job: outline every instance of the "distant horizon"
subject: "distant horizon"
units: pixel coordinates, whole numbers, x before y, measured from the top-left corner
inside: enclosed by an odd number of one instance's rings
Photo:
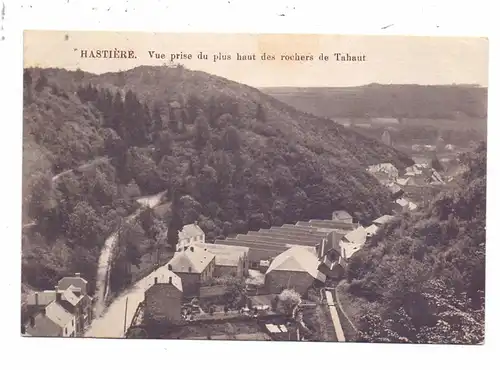
[[[201,72],[232,81],[258,89],[319,89],[338,88],[342,89],[349,88],[355,88],[366,87],[371,85],[390,86],[409,86],[432,87],[441,87],[464,86],[484,89],[488,89],[488,85],[483,85],[476,83],[462,83],[460,82],[444,84],[432,84],[410,83],[400,83],[396,82],[392,83],[372,82],[360,85],[323,85],[325,86],[309,85],[296,86],[290,85],[278,85],[258,86],[250,85],[247,83],[231,79],[221,75],[217,75],[203,70],[190,68],[183,66],[183,68],[195,72]],[[24,66],[24,68],[41,69],[62,69],[71,72],[76,72],[80,70],[91,75],[98,76],[111,73],[128,72],[141,67],[146,67],[159,68],[164,67],[171,68],[175,68],[175,65],[167,66],[169,65],[164,66],[146,64],[138,65],[125,70],[112,70],[98,73],[78,68],[74,69],[61,67],[54,67]]]
[[[80,31],[24,31],[24,66],[52,67],[79,69],[96,74],[128,70],[142,65],[155,66],[182,64],[188,69],[201,71],[247,85],[260,88],[279,87],[354,87],[372,84],[424,85],[429,86],[458,84],[488,86],[488,39],[474,37],[441,37],[286,34],[143,33],[137,32]],[[92,54],[99,50],[108,52],[102,55]]]

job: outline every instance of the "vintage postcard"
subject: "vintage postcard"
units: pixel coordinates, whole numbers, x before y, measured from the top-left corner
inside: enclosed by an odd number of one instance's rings
[[[385,36],[243,34],[178,34],[32,30],[24,33],[24,92],[21,334],[30,337],[85,337],[169,339],[480,344],[484,342],[487,95],[488,83],[488,40],[484,38]]]

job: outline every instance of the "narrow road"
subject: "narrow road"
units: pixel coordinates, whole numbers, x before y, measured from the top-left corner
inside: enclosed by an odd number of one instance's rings
[[[325,294],[326,298],[329,308],[330,314],[333,322],[338,342],[345,342],[345,338],[338,314],[335,305],[332,294],[330,291],[325,291]]]
[[[141,197],[135,200],[143,206],[146,206],[152,208],[159,204],[162,198],[166,193],[167,192],[166,190],[154,195]]]
[[[95,310],[95,317],[101,316],[105,308],[105,302],[108,294],[109,280],[109,273],[112,255],[117,244],[118,230],[107,238],[101,251],[98,263],[96,282],[96,291],[95,295],[96,299],[94,308]],[[126,224],[127,223],[135,219],[140,213],[142,210],[141,208],[125,219]]]
[[[53,183],[57,181],[58,179],[67,174],[71,173],[76,170],[75,169],[79,170],[83,170],[97,164],[106,162],[110,160],[110,158],[108,157],[99,157],[90,161],[75,168],[66,170],[59,173],[55,175],[51,179]],[[21,225],[23,230],[30,227],[34,226],[38,223],[36,221],[32,221],[32,222],[25,224]]]
[[[94,320],[86,332],[84,337],[111,338],[120,338],[124,337],[124,329],[128,329],[139,303],[144,300],[144,293],[150,286],[154,284],[154,277],[159,275],[161,268],[156,270],[136,283],[130,288],[121,293],[110,305],[100,317]],[[125,321],[125,308],[126,310],[126,324]]]
[[[114,301],[106,311],[106,300],[108,293],[111,260],[113,255],[114,250],[117,244],[118,230],[106,239],[99,258],[96,281],[96,291],[95,295],[96,299],[94,309],[96,318],[87,332],[90,333],[102,333],[104,329],[99,329],[101,321],[110,326],[111,333],[116,333],[117,330],[116,325],[116,307],[111,311],[111,307],[115,307],[125,302],[126,296],[132,295],[129,299],[129,307],[135,311],[138,303],[134,306],[135,299],[138,298],[134,294],[134,290],[127,290]],[[152,208],[156,206],[161,202],[162,196],[156,194],[151,196],[142,197],[143,203]],[[142,207],[135,212],[127,217],[125,221],[127,223],[133,221],[145,209]],[[121,330],[123,333],[123,321],[121,324]],[[98,329],[93,329],[96,324]],[[123,295],[123,301],[120,299]],[[93,336],[90,334],[85,336]]]
[[[59,178],[74,171],[75,170],[84,170],[92,166],[97,164],[104,163],[110,160],[110,158],[108,157],[99,157],[79,166],[74,169],[69,169],[62,172],[53,176],[52,179],[53,182],[57,181]]]

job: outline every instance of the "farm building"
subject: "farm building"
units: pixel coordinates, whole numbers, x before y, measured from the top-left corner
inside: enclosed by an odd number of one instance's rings
[[[268,291],[272,293],[279,294],[283,289],[292,288],[303,296],[316,280],[324,284],[326,276],[318,270],[320,263],[313,249],[301,246],[294,246],[282,253],[273,260],[268,269],[265,276],[265,284]]]
[[[144,294],[144,318],[145,322],[150,323],[164,322],[175,323],[181,321],[181,308],[183,297],[183,292],[182,283],[180,277],[164,266],[156,271],[152,283]]]
[[[314,250],[317,257],[321,257],[325,255],[330,251],[334,249],[339,249],[338,245],[341,237],[358,227],[357,224],[352,223],[352,218],[346,211],[341,211],[338,215],[340,219],[330,220],[320,220],[300,221],[295,224],[285,224],[281,226],[274,226],[268,229],[262,229],[258,231],[250,231],[246,234],[239,234],[233,237],[222,240],[217,240],[216,244],[225,246],[248,247],[248,258],[249,268],[254,269],[262,269],[270,264],[272,260],[282,253],[288,250],[290,245],[298,245],[310,247]]]
[[[248,257],[250,268],[259,269],[260,261],[270,261],[281,253],[288,249],[287,245],[292,244],[297,244],[312,247],[319,253],[326,248],[329,231],[319,231],[309,226],[305,228],[292,225],[283,226],[281,227],[273,227],[269,229],[262,229],[258,231],[250,231],[246,234],[240,234],[233,238],[217,241],[218,244],[249,247]]]
[[[249,263],[248,255],[249,253],[249,247],[241,246],[230,246],[221,244],[201,243],[195,243],[194,245],[207,251],[215,255],[215,270],[214,277],[227,276],[243,277],[248,275]]]
[[[172,271],[180,277],[182,281],[183,290],[185,297],[193,297],[199,295],[199,289],[202,283],[209,280],[213,277],[215,270],[215,255],[201,248],[200,248],[193,245],[184,247],[184,249],[175,253],[173,257],[166,266],[171,271]]]

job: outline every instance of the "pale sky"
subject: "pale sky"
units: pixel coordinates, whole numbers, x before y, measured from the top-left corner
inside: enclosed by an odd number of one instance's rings
[[[249,34],[197,34],[191,33],[173,34],[128,32],[68,31],[24,31],[24,67],[55,67],[73,70],[78,69],[98,74],[111,71],[126,70],[142,65],[156,65],[169,64],[171,55],[177,53],[192,54],[192,60],[175,60],[174,63],[181,63],[190,69],[203,71],[256,87],[281,86],[358,86],[372,83],[391,84],[421,84],[426,85],[455,84],[477,84],[488,87],[488,40],[483,38],[446,37],[378,36],[293,35]],[[116,49],[121,50],[134,50],[135,59],[97,59],[81,58],[81,50]],[[349,54],[355,56],[365,55],[365,62],[336,62],[335,53]],[[282,54],[292,55],[296,54],[314,56],[314,61],[280,61]],[[257,61],[236,61],[236,54],[256,54]],[[231,60],[213,62],[213,56],[220,53],[231,56]],[[167,59],[163,60],[149,57],[149,51],[165,54]],[[260,57],[263,53],[276,55],[275,61],[261,61]],[[208,60],[196,59],[199,52],[208,54]],[[321,53],[329,57],[329,61],[317,60]]]

